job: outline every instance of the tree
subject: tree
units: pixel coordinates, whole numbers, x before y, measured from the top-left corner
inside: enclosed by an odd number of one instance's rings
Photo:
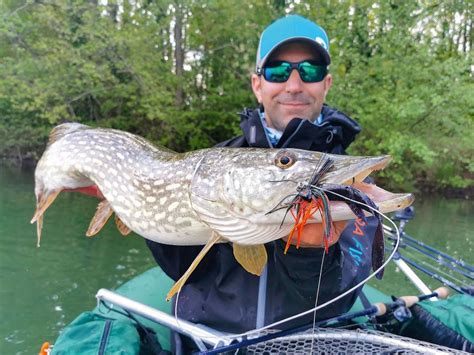
[[[51,127],[66,120],[130,131],[179,151],[208,147],[237,133],[239,120],[236,113],[244,107],[256,105],[250,86],[250,76],[254,69],[258,35],[273,20],[287,13],[298,13],[317,21],[330,35],[332,63],[330,71],[335,81],[327,102],[360,121],[364,130],[349,152],[356,154],[392,154],[393,166],[381,174],[382,182],[389,187],[465,188],[473,185],[473,142],[472,25],[474,3],[464,1],[436,2],[358,1],[332,0],[316,3],[287,0],[244,0],[237,4],[224,0],[161,0],[107,1],[107,6],[95,0],[21,2],[16,0],[7,0],[0,4],[0,127],[0,156],[39,158]]]

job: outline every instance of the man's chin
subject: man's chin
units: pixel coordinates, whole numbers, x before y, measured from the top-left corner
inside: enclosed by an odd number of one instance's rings
[[[309,118],[311,114],[312,113],[308,111],[308,106],[306,105],[283,105],[282,115],[284,118],[286,122],[288,122],[292,119],[296,117],[301,118]]]
[[[303,110],[294,108],[292,109],[286,109],[281,111],[275,118],[271,119],[271,125],[276,129],[280,131],[284,131],[289,122],[295,118],[307,119],[310,115],[307,111],[308,110]],[[267,119],[267,123],[269,123],[268,121]]]
[[[308,119],[309,115],[305,112],[300,112],[296,111],[286,115],[282,122],[285,126],[285,128],[288,124],[290,122],[294,119],[296,118],[303,119]]]

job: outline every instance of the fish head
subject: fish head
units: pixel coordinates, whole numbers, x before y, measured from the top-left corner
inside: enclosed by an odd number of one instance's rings
[[[196,170],[191,186],[191,200],[199,215],[214,228],[224,230],[223,224],[229,224],[234,220],[242,225],[274,225],[278,227],[284,218],[285,209],[270,214],[277,206],[288,205],[302,187],[310,183],[326,161],[330,158],[333,162],[330,169],[321,176],[319,183],[346,184],[361,181],[373,171],[384,168],[390,160],[390,156],[366,157],[356,157],[337,155],[333,155],[317,152],[295,149],[222,148],[221,150],[214,149],[204,156]]]

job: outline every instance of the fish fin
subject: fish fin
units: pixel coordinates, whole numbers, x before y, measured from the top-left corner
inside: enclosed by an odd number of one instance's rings
[[[166,299],[168,301],[178,292],[179,292],[184,285],[187,280],[198,265],[202,260],[207,253],[214,244],[223,238],[217,233],[213,232],[210,239],[197,256],[186,271],[181,277],[173,286],[167,294]]]
[[[66,134],[71,133],[78,130],[81,130],[89,128],[88,126],[74,122],[67,122],[69,123],[64,123],[57,126],[52,129],[49,136],[48,142],[48,146],[65,136]]]
[[[30,223],[35,223],[39,217],[43,215],[46,210],[54,201],[58,195],[61,191],[62,190],[54,190],[56,191],[46,192],[42,192],[38,194],[37,201],[36,209],[33,217]]]
[[[41,235],[43,223],[43,215],[42,215],[38,217],[36,222],[37,224],[37,247],[40,247]]]
[[[113,209],[108,201],[104,199],[98,204],[96,212],[93,217],[89,225],[86,235],[87,237],[91,237],[97,234],[104,226],[113,213]]]
[[[131,233],[131,229],[123,223],[123,222],[116,214],[115,217],[115,223],[117,228],[122,235],[125,236],[129,235]]]
[[[54,201],[61,191],[60,189],[58,190],[42,192],[37,194],[37,200],[36,209],[33,217],[30,223],[34,223],[37,222],[37,246],[40,247],[41,236],[41,232],[43,223],[43,216],[46,210]]]
[[[236,259],[244,269],[250,273],[255,275],[260,276],[266,264],[268,259],[266,250],[263,244],[257,245],[242,245],[233,243],[233,252]]]

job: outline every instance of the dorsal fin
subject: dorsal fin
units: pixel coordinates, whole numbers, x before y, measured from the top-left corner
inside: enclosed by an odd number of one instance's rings
[[[49,145],[55,142],[65,136],[65,135],[76,131],[90,128],[91,127],[75,122],[71,122],[67,123],[64,123],[57,126],[52,129],[49,136],[48,145]]]

